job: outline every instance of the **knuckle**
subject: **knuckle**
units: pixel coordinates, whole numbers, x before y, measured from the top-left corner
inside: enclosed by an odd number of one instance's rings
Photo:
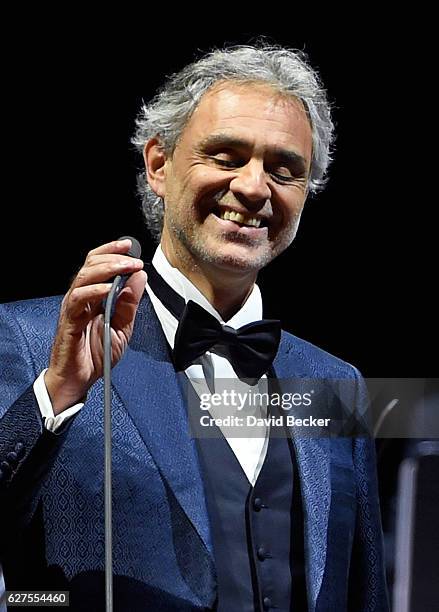
[[[77,287],[71,290],[69,302],[73,304],[77,304],[79,301],[80,297],[80,293]]]
[[[77,274],[75,280],[75,284],[81,284],[85,281],[86,277],[86,275],[84,269],[81,269]]]

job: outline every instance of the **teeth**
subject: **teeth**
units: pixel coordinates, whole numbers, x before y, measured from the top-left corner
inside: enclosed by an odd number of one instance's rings
[[[240,213],[232,211],[222,211],[220,217],[222,219],[227,220],[231,220],[245,225],[252,226],[256,227],[256,228],[260,226],[261,220],[254,217],[247,217]]]

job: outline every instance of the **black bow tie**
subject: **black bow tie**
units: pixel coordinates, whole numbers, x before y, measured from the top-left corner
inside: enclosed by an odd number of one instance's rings
[[[196,303],[190,300],[186,305],[183,298],[170,287],[158,273],[152,265],[147,265],[146,269],[148,276],[148,283],[157,297],[179,322],[175,337],[172,355],[177,370],[184,370],[203,354],[214,347],[219,354],[229,359],[236,373],[240,379],[259,379],[270,367],[278,349],[281,333],[280,320],[260,320],[243,326],[236,330],[229,326],[221,324],[217,319]]]

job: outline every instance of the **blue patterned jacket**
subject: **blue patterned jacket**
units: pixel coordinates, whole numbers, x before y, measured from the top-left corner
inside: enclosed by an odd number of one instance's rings
[[[0,486],[0,552],[7,589],[57,588],[71,591],[72,610],[103,610],[104,592],[103,451],[103,383],[100,379],[91,389],[84,407],[58,435],[45,430],[31,385],[43,368],[47,367],[62,297],[56,297],[0,305],[0,466],[3,476]],[[113,370],[113,529],[115,610],[194,611],[214,609],[216,592],[215,570],[208,516],[195,443],[188,434],[187,411],[161,327],[146,293],[140,304],[130,345],[120,363]],[[373,442],[366,437],[311,438],[299,437],[292,431],[300,475],[304,508],[305,560],[310,610],[314,612],[373,611],[388,611]],[[353,379],[350,411],[359,410],[362,381],[356,369],[306,342],[284,332],[274,366],[278,378]]]

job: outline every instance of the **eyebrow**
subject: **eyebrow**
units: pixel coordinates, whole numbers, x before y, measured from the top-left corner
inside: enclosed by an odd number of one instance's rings
[[[249,148],[251,145],[247,140],[225,134],[214,134],[209,136],[208,136],[200,142],[199,147],[201,149],[206,149],[210,147],[221,146],[236,148]],[[288,164],[299,166],[302,171],[306,172],[308,161],[301,155],[294,151],[280,147],[275,146],[270,149],[270,153],[279,160]]]

